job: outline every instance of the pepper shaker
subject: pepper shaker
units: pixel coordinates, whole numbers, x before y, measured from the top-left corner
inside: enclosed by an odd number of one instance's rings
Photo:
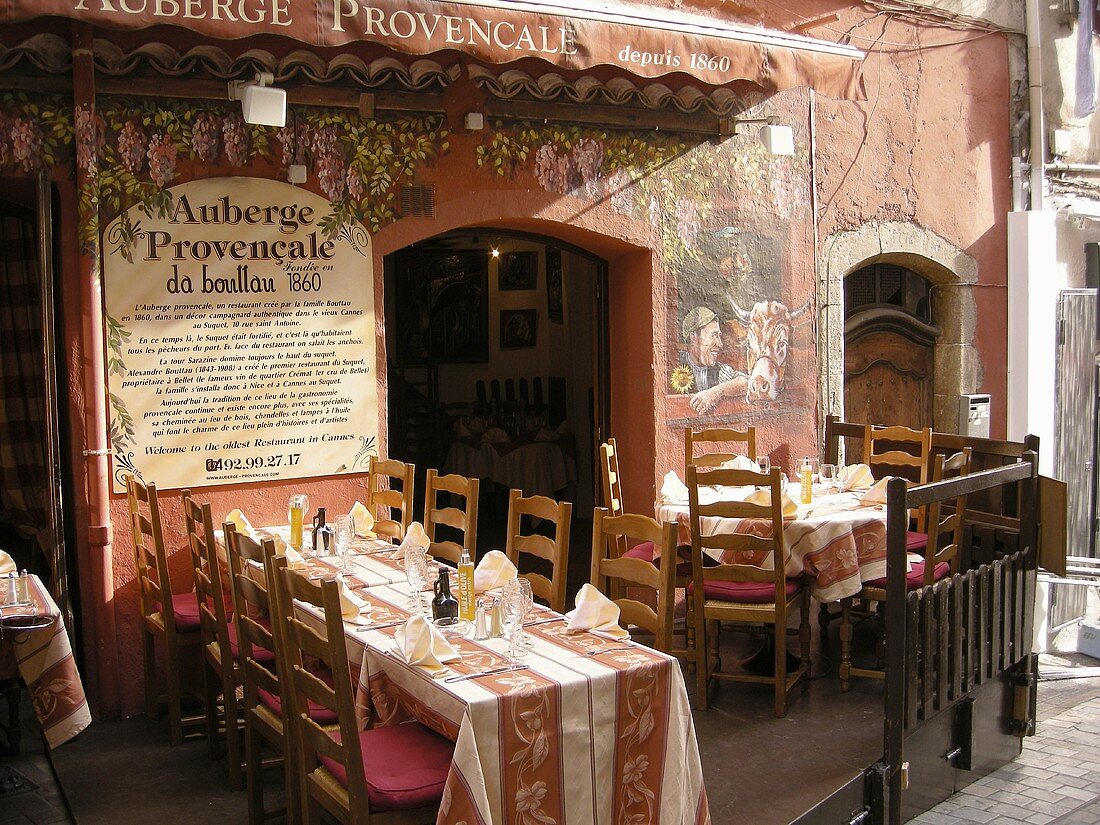
[[[29,575],[25,569],[19,573],[16,585],[16,603],[30,603],[29,590]]]
[[[502,622],[502,610],[501,601],[498,597],[493,597],[491,602],[490,613],[490,625],[489,634],[491,638],[504,638]]]
[[[475,612],[475,622],[474,641],[481,641],[491,638],[487,626],[487,616],[486,597],[477,598]]]
[[[18,600],[17,581],[15,571],[5,574],[4,595],[6,605],[12,605],[16,604]]]

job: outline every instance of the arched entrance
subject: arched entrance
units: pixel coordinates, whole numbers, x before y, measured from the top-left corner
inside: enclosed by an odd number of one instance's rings
[[[844,286],[844,403],[846,414],[853,421],[898,424],[917,429],[933,425],[934,346],[940,332],[932,319],[931,284],[917,273],[895,264],[877,263],[862,268],[846,276]]]
[[[389,398],[389,453],[418,465],[482,479],[482,524],[503,523],[494,509],[506,505],[508,488],[572,501],[577,516],[591,515],[598,486],[594,463],[598,433],[608,430],[607,309],[604,300],[607,264],[589,252],[544,236],[495,228],[456,229],[406,246],[384,258]],[[493,538],[488,535],[480,546],[491,547]]]

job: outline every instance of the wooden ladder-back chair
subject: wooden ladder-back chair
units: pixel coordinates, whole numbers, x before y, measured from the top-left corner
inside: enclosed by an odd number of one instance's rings
[[[945,512],[944,502],[934,502],[928,505],[926,518],[927,540],[920,552],[924,557],[923,561],[912,564],[906,579],[906,590],[911,591],[932,585],[957,571],[968,497],[963,495],[956,498],[949,512]],[[856,598],[867,605],[877,603],[881,608],[886,602],[887,581],[884,577],[864,583],[859,594],[841,601],[841,623],[840,627],[841,659],[839,670],[842,691],[849,690],[851,676],[883,679],[886,675],[882,669],[853,667],[851,659],[852,623],[852,608]],[[933,457],[932,481],[941,481],[947,478],[966,476],[970,473],[972,458],[972,447],[967,447],[947,458],[940,453]]]
[[[372,455],[369,464],[367,501],[366,506],[376,518],[374,532],[381,537],[402,540],[412,520],[415,465],[393,459],[381,459]],[[384,507],[384,517],[380,519],[376,515],[380,507]],[[378,482],[386,480],[385,487]],[[395,484],[400,483],[400,489]]]
[[[697,669],[697,701],[699,709],[707,709],[709,681],[714,677],[743,682],[773,684],[775,696],[774,707],[776,717],[785,717],[791,693],[800,680],[806,687],[809,673],[809,592],[802,580],[785,577],[786,552],[783,525],[783,476],[777,467],[768,474],[722,469],[704,472],[689,464],[687,474],[692,551],[693,581],[688,598],[692,601],[696,640],[703,652]],[[720,621],[771,626],[775,633],[774,676],[716,672]],[[713,485],[730,486],[758,485],[770,489],[770,504],[759,504],[737,501],[719,501],[708,504],[700,502],[699,489]],[[760,519],[770,522],[770,535],[762,536],[745,533],[704,534],[703,521],[712,518]],[[797,609],[800,613],[799,633],[801,662],[793,672],[787,673],[786,632],[788,614]],[[703,569],[702,558],[707,551],[717,551],[723,559],[730,553],[756,553],[762,562],[770,561],[771,569],[746,563],[721,563]]]
[[[277,589],[269,584],[277,581],[286,565],[286,556],[276,556],[274,543],[270,538],[259,542],[235,529],[232,524],[226,523],[223,528],[234,602],[235,653],[243,691],[246,784],[250,825],[257,825],[282,812],[265,810],[263,787],[263,743],[272,748],[283,758],[285,778],[287,822],[296,823],[301,809],[293,757],[293,737],[287,736],[288,724],[282,699],[283,683],[278,674],[286,670],[279,634],[285,621],[277,596]]]
[[[156,675],[155,640],[160,639],[165,649],[166,699],[170,741],[174,746],[183,743],[183,726],[204,722],[206,716],[183,717],[181,706],[183,692],[180,655],[184,648],[201,645],[202,640],[195,592],[173,593],[164,544],[157,489],[154,483],[145,484],[131,473],[126,478],[128,503],[139,586],[139,601],[142,618],[144,679],[147,715],[152,719],[158,715],[160,700]]]
[[[928,482],[931,463],[932,429],[928,428],[918,430],[900,426],[881,427],[872,425],[864,425],[864,460],[876,478],[881,478],[883,474],[900,474],[912,483],[923,484]],[[907,552],[920,552],[928,540],[925,532],[926,510],[922,508],[915,513],[915,529],[907,532]]]
[[[202,637],[204,668],[203,672],[207,734],[211,757],[219,756],[221,738],[223,733],[227,754],[230,785],[235,790],[242,788],[241,745],[236,690],[239,680],[230,637],[230,612],[226,606],[232,603],[223,590],[224,578],[216,547],[209,504],[200,504],[193,499],[189,490],[183,490],[182,500]],[[222,697],[222,714],[219,722],[218,695]]]
[[[696,454],[695,449],[697,445],[723,443],[744,443],[746,451],[745,455],[751,460],[756,461],[756,427],[749,427],[744,431],[726,428],[705,429],[696,431],[689,427],[685,431],[685,466],[713,467],[735,458],[738,453],[728,452],[711,452]]]
[[[297,772],[303,796],[303,820],[310,825],[320,825],[322,808],[344,825],[369,825],[372,821],[408,825],[434,821],[453,758],[454,744],[417,722],[359,729],[341,612],[338,581],[328,580],[313,582],[291,570],[282,570],[282,592],[289,606],[296,600],[321,612],[321,621],[304,619],[296,610],[286,611],[286,646],[289,683],[285,691],[293,734],[298,741]],[[336,716],[336,726],[325,726],[303,710],[308,707],[323,708]],[[303,667],[303,661],[313,658],[332,674],[331,684]]]
[[[523,497],[519,489],[511,489],[509,499],[506,541],[506,556],[519,568],[520,554],[526,554],[549,561],[552,569],[550,577],[534,572],[521,573],[531,582],[533,595],[544,600],[554,611],[563,612],[565,608],[568,558],[572,505],[568,502],[559,502],[544,496]],[[538,534],[524,533],[522,529],[522,519],[524,515],[545,520],[556,527],[554,539]]]
[[[423,523],[426,534],[431,543],[429,553],[436,558],[444,558],[456,566],[459,562],[464,548],[469,552],[471,559],[476,559],[476,541],[479,487],[479,481],[455,474],[441,475],[434,469],[428,469],[426,475]],[[462,533],[462,543],[451,540],[436,541],[436,525],[444,525]],[[454,506],[441,507],[439,497],[441,493],[463,498],[464,502],[461,508]]]
[[[672,654],[672,644],[675,598],[676,532],[673,523],[661,523],[642,515],[613,515],[605,508],[594,508],[593,520],[591,584],[617,603],[620,609],[620,623],[625,627],[636,626],[654,635],[654,648]],[[660,548],[659,565],[624,555],[620,549],[632,540],[649,543]],[[656,593],[656,608],[630,597],[629,586],[649,588]]]

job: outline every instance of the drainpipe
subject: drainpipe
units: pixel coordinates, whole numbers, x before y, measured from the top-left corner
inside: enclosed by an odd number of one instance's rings
[[[1030,167],[1030,210],[1041,212],[1044,208],[1044,197],[1046,148],[1045,141],[1042,78],[1042,57],[1040,47],[1040,11],[1039,0],[1026,0],[1025,4],[1027,47],[1027,60],[1029,91]]]
[[[84,353],[83,393],[85,404],[85,474],[89,511],[88,536],[92,610],[95,632],[84,637],[93,639],[99,699],[101,713],[116,715],[121,711],[117,662],[117,639],[115,627],[113,559],[111,533],[107,418],[101,275],[99,254],[98,171],[90,175],[87,170],[99,170],[95,146],[79,139],[79,130],[76,141],[77,191],[95,196],[78,198],[78,224],[84,228],[84,237],[93,239],[89,247],[80,247],[78,262]],[[74,26],[73,77],[74,122],[80,123],[80,112],[95,114],[94,71],[91,28],[84,23]]]

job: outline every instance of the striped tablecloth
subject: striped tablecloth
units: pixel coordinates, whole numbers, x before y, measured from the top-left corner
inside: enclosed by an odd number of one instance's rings
[[[0,608],[0,672],[12,663],[27,686],[35,712],[50,748],[54,748],[73,738],[91,723],[91,714],[59,609],[40,579],[33,575],[28,583],[33,606]],[[2,626],[5,617],[36,615],[51,617],[52,622],[41,628],[17,630]]]
[[[695,732],[681,672],[677,660],[639,645],[614,642],[589,633],[568,634],[562,617],[543,609],[539,618],[550,620],[527,628],[532,648],[523,661],[529,668],[448,684],[406,664],[394,650],[394,626],[364,631],[348,624],[348,649],[354,664],[360,665],[359,712],[375,714],[374,724],[394,724],[414,718],[456,741],[456,754],[436,822],[528,825],[586,823],[663,823],[689,825],[710,821]],[[481,672],[506,663],[504,639],[479,642],[463,638],[453,640],[463,659],[450,665],[454,674]],[[372,604],[371,622],[379,624],[407,617],[407,584],[372,587],[361,592]]]
[[[805,574],[809,579],[814,597],[823,602],[836,601],[859,593],[864,582],[883,577],[886,572],[886,514],[884,506],[862,505],[856,493],[836,493],[817,496],[811,505],[799,505],[797,517],[784,521],[784,532],[787,551],[786,574],[791,577]],[[771,537],[772,527],[770,520],[706,517],[701,525],[705,534],[737,533]],[[687,545],[691,542],[688,506],[686,502],[659,503],[656,509],[658,520],[677,522],[680,542]],[[771,558],[769,554],[727,550],[718,561],[754,564],[771,569]],[[745,492],[740,487],[728,492],[734,498],[744,498]],[[798,493],[792,486],[791,495],[796,497]]]

